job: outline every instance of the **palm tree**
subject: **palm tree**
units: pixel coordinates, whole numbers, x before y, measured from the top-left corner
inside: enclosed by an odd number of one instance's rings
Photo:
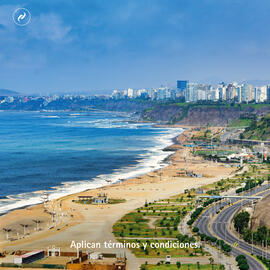
[[[12,230],[7,228],[3,228],[3,231],[6,232],[6,238],[8,241],[9,237],[9,232],[13,231]]]
[[[26,224],[19,224],[23,227],[24,231],[24,236],[26,233],[26,228],[30,225]]]
[[[41,220],[34,220],[32,221],[36,223],[36,231],[40,230],[39,229],[39,225],[41,222]]]
[[[197,261],[197,269],[199,270],[200,268],[200,263],[201,262]]]

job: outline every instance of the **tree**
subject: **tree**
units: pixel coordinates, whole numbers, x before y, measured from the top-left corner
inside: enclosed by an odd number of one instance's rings
[[[257,121],[256,120],[252,120],[252,121],[250,125],[250,129],[253,130],[257,128]]]
[[[267,230],[266,226],[260,226],[257,230],[256,234],[255,235],[256,241],[259,242],[266,240],[267,236]]]
[[[245,255],[238,255],[236,258],[237,264],[240,270],[248,270],[249,268],[249,266],[246,258]]]
[[[233,218],[234,224],[234,226],[237,231],[241,234],[244,232],[244,228],[245,230],[248,226],[249,221],[250,217],[250,214],[248,212],[244,211],[241,212],[235,215],[234,220]]]
[[[251,243],[253,235],[254,235],[252,231],[249,229],[247,229],[244,231],[243,238],[246,242]]]
[[[213,266],[214,260],[211,256],[209,259],[209,261],[212,266],[212,270],[214,269],[214,264]]]
[[[179,261],[177,261],[176,265],[178,269],[181,267],[181,262]]]

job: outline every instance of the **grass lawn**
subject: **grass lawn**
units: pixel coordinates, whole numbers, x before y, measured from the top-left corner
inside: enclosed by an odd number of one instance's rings
[[[218,150],[196,150],[194,154],[196,155],[203,156],[216,155],[220,157],[229,155],[233,153],[234,153],[234,151],[230,151]]]
[[[236,119],[238,120],[234,120],[227,126],[232,127],[243,127],[248,126],[250,125],[252,120],[250,119]]]
[[[193,191],[189,191],[188,193],[184,194],[175,195],[171,197],[170,197],[169,201],[172,202],[177,202],[190,203],[194,202],[194,198],[197,194],[195,190]],[[168,201],[168,199],[166,200],[161,200],[164,201]]]
[[[156,238],[160,237],[171,238],[175,238],[179,233],[177,227],[181,220],[192,208],[192,206],[188,205],[159,204],[155,203],[150,203],[129,213],[124,216],[114,224],[113,228],[113,232],[116,237],[135,237]],[[151,228],[148,223],[151,221],[150,217],[155,217],[159,219],[153,221]]]
[[[117,204],[126,202],[126,199],[116,198],[109,198],[108,201],[109,204]]]
[[[117,222],[113,227],[113,232],[116,237],[144,237],[148,238],[150,237],[154,238],[161,237],[170,238],[174,238],[179,234],[178,230],[173,228],[169,230],[166,228],[159,228],[153,229],[149,227],[147,223],[143,222],[135,223],[125,223]]]

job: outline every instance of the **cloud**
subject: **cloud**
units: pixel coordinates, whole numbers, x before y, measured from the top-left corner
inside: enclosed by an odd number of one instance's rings
[[[54,13],[49,13],[45,14],[42,14],[38,17],[32,19],[31,25],[29,28],[30,35],[35,38],[41,40],[59,41],[63,41],[67,42],[71,39],[68,36],[71,30],[71,26],[69,26],[65,25],[60,16]]]
[[[19,7],[18,6],[10,5],[4,5],[0,6],[0,21],[1,29],[8,29],[10,31],[15,29],[15,25],[12,18],[12,15],[15,9]]]

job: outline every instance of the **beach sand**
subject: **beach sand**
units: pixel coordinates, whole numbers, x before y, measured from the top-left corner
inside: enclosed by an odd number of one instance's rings
[[[166,167],[156,171],[116,184],[67,196],[54,201],[50,207],[58,214],[65,213],[62,218],[58,217],[58,225],[50,229],[43,228],[50,226],[49,221],[52,227],[51,215],[44,212],[44,205],[36,205],[25,209],[21,209],[13,211],[0,218],[0,231],[4,228],[9,228],[15,231],[20,229],[20,235],[23,235],[23,226],[19,224],[32,224],[27,229],[30,234],[19,240],[13,241],[5,241],[5,232],[1,233],[0,252],[4,251],[46,249],[50,246],[60,247],[64,251],[77,251],[73,248],[69,248],[73,240],[77,242],[84,240],[101,243],[108,241],[117,242],[112,233],[112,227],[115,222],[128,212],[142,206],[146,202],[167,198],[173,195],[183,193],[185,189],[198,188],[203,185],[209,184],[224,178],[231,176],[235,172],[235,168],[226,168],[221,164],[203,160],[198,157],[194,157],[191,152],[191,148],[175,145],[171,147],[178,150],[172,155],[170,164]],[[106,193],[109,198],[121,198],[126,200],[126,202],[117,204],[97,205],[85,205],[76,203],[71,201],[77,199],[78,195],[96,195],[99,193]],[[129,269],[138,269],[138,264],[134,255],[129,250],[105,249],[103,246],[99,251],[110,253],[115,252],[125,252],[127,256]],[[203,177],[199,178],[185,177],[178,175],[183,169],[197,173],[202,173]],[[187,130],[176,139],[182,142],[192,137],[193,130]],[[32,220],[43,220],[39,225],[43,230],[39,232],[34,231],[36,225]]]

